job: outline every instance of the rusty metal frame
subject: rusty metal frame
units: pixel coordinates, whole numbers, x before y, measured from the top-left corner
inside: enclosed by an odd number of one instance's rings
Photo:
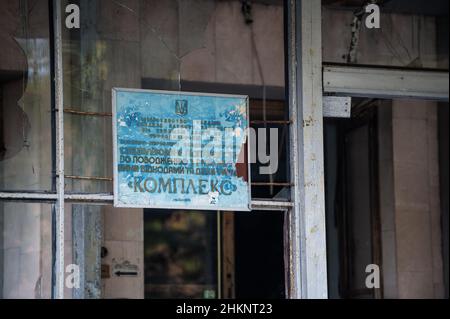
[[[58,195],[56,193],[34,192],[0,192],[0,201],[23,202],[23,201],[34,202],[41,202],[56,203],[58,199]],[[113,193],[66,193],[64,195],[64,203],[81,203],[99,205],[113,205]],[[251,202],[252,210],[283,211],[292,208],[294,203],[286,201],[265,200],[254,199]]]

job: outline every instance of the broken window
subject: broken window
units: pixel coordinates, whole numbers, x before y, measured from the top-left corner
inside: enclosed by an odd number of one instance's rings
[[[2,47],[0,54],[0,191],[49,191],[52,187],[52,140],[51,133],[52,127],[50,65],[49,23],[48,6],[47,2],[37,1],[14,0],[1,2],[0,7],[1,18],[0,25],[0,40]]]
[[[0,56],[0,191],[7,193],[20,192],[39,193],[52,191],[53,182],[53,168],[52,109],[50,69],[50,27],[47,1],[15,0],[0,2],[0,41],[1,45]],[[51,298],[52,286],[52,204],[8,202],[0,201],[0,298],[38,299]]]
[[[284,102],[284,76],[283,9],[281,5],[254,4],[251,23],[242,12],[242,3],[238,1],[171,0],[167,1],[100,1],[80,2],[81,18],[81,29],[66,31],[63,38],[64,46],[65,91],[66,185],[67,191],[86,192],[112,192],[112,166],[111,89],[115,87],[251,95],[251,117],[258,121],[253,125],[263,129],[277,128],[280,148],[272,150],[278,160],[276,173],[259,178],[258,168],[262,165],[259,161],[254,167],[256,182],[255,197],[271,198],[278,197],[286,199],[289,185],[286,163],[286,147],[288,136],[287,106]],[[266,21],[279,21],[275,24],[267,24]]]
[[[280,1],[258,1],[248,8],[239,1],[178,0],[161,1],[157,0],[98,0],[94,1],[77,1],[81,12],[81,29],[63,30],[65,157],[65,183],[67,192],[98,193],[111,193],[113,189],[112,163],[111,90],[115,87],[250,95],[252,127],[256,129],[256,138],[263,134],[258,128],[267,130],[266,151],[276,155],[277,169],[269,175],[260,175],[259,168],[268,164],[259,162],[252,165],[253,198],[272,198],[285,201],[289,199],[290,187],[287,160],[287,146],[289,127],[284,90],[284,50],[283,7]],[[150,297],[175,296],[206,297],[219,296],[216,268],[218,252],[214,250],[217,230],[216,213],[200,213],[177,212],[160,214],[154,210],[146,210],[144,219],[134,227],[145,227],[143,248],[138,242],[130,251],[145,255],[145,296]],[[83,223],[83,216],[90,216],[99,229],[108,232],[106,225],[112,228],[121,228],[122,213],[134,220],[135,216],[142,216],[142,210],[113,209],[84,205],[70,205],[72,224]],[[110,277],[103,280],[106,295],[110,297],[125,297],[112,294],[111,285],[118,285],[111,260],[117,252],[115,245],[105,238],[104,247],[111,253],[102,262],[110,266]],[[278,150],[270,147],[269,128],[277,129]],[[201,239],[199,246],[186,244],[191,235],[182,240],[190,232]],[[83,225],[80,229],[86,231],[87,239],[92,232]],[[73,242],[73,257],[79,247]],[[191,291],[188,285],[200,285]],[[182,232],[172,227],[186,227]]]
[[[435,0],[431,1],[409,1],[403,0],[381,1],[373,1],[376,5],[369,5],[371,1],[361,0],[351,1],[323,0],[322,24],[323,44],[323,61],[329,63],[343,63],[369,65],[380,65],[413,68],[448,68],[448,1]]]

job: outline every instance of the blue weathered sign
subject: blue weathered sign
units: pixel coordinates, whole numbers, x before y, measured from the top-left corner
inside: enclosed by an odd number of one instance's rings
[[[248,96],[239,96],[163,91],[123,89],[115,88],[113,92],[114,195],[114,206],[120,207],[187,209],[249,211],[251,201],[247,135],[248,123]]]

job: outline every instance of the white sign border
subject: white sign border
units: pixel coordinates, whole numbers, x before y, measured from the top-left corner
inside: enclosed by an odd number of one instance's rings
[[[116,87],[112,87],[112,115],[113,151],[113,207],[120,208],[132,208],[155,209],[197,210],[212,211],[241,211],[249,212],[252,210],[251,205],[251,157],[251,151],[250,134],[247,134],[247,172],[248,178],[247,182],[248,186],[248,199],[247,206],[234,208],[232,207],[220,209],[213,209],[215,207],[199,205],[198,206],[158,205],[153,206],[140,204],[124,204],[119,201],[118,178],[118,167],[117,148],[118,144],[117,135],[117,92],[151,93],[177,95],[205,96],[216,97],[245,99],[246,103],[247,127],[247,132],[250,127],[249,96],[243,95],[220,94],[177,91],[154,90],[142,89],[135,89]]]

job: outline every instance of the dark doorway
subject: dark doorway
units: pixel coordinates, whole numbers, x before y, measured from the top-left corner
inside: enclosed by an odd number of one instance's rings
[[[284,271],[283,236],[283,224],[284,216],[283,212],[262,212],[254,211],[249,214],[235,213],[235,280],[236,298],[285,298]]]
[[[325,155],[327,238],[327,251],[329,294],[330,299],[364,299],[381,298],[382,290],[375,290],[366,288],[366,266],[372,264],[381,265],[381,243],[380,234],[378,182],[377,125],[377,101],[353,98],[352,119],[326,119],[324,133]]]

